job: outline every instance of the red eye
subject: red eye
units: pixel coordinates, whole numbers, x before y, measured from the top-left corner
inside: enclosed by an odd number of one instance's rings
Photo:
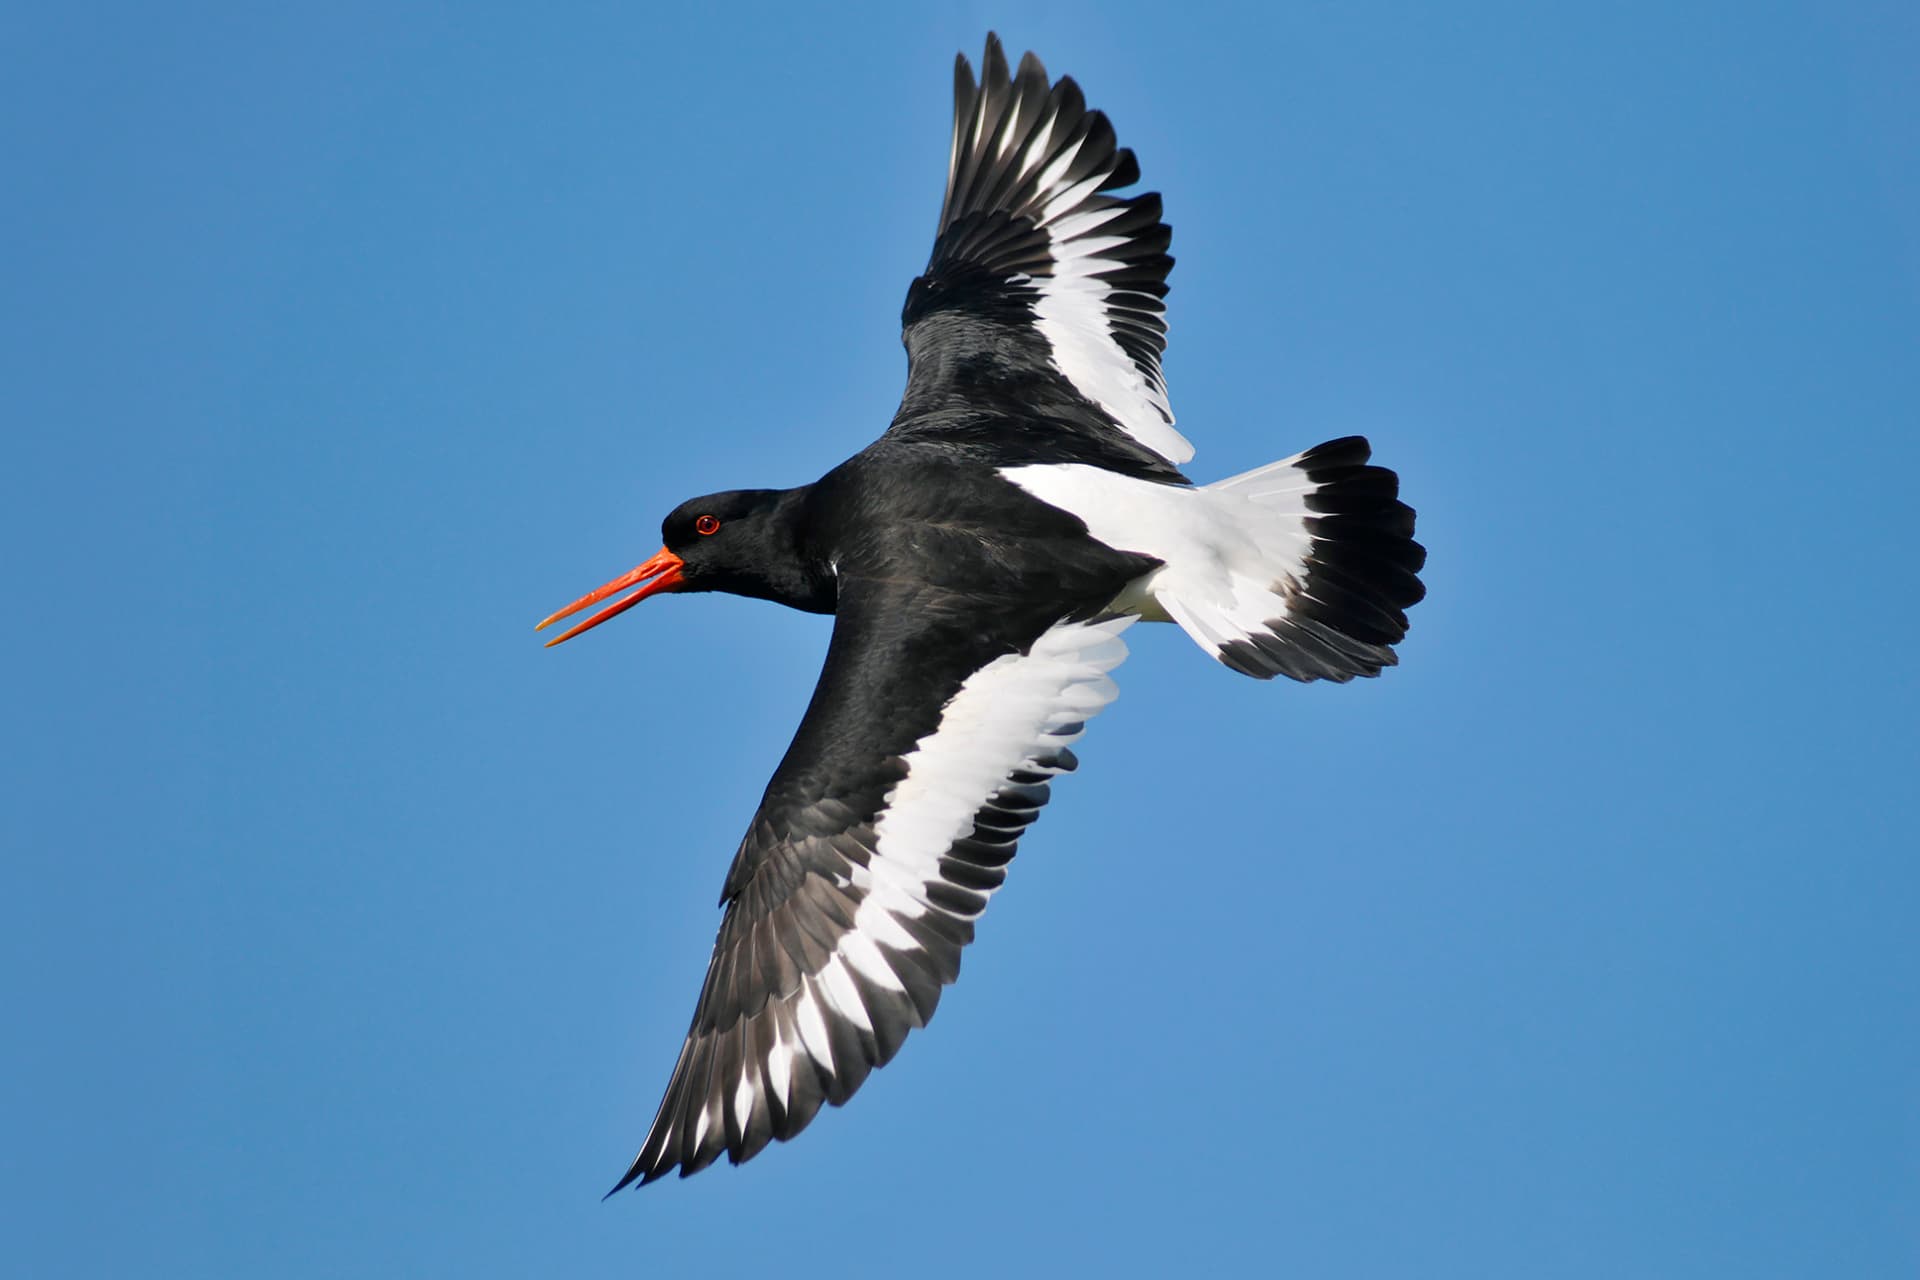
[[[720,521],[714,516],[710,514],[704,514],[697,517],[694,523],[695,530],[702,535],[711,535],[717,532],[720,527]]]

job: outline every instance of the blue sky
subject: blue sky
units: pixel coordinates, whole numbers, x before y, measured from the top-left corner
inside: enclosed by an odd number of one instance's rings
[[[1907,4],[1031,6],[987,4],[652,13],[644,7],[46,6],[5,18],[12,69],[0,84],[0,377],[7,389],[5,766],[0,1171],[10,1260],[38,1276],[827,1274],[1150,1274],[1233,1265],[1302,1276],[1911,1276],[1920,1265],[1920,872],[1915,861],[1914,477],[1920,469],[1920,22]],[[1172,629],[1136,630],[1119,701],[1094,727],[934,1022],[848,1106],[754,1163],[600,1202],[649,1122],[699,985],[726,862],[812,687],[827,623],[735,599],[664,599],[553,653],[531,623],[652,551],[662,513],[696,492],[808,481],[882,429],[903,383],[897,307],[928,246],[945,166],[950,57],[992,28],[1079,80],[1135,150],[1175,229],[1169,385],[1204,481],[1355,431],[1401,474],[1432,558],[1400,669],[1349,688],[1256,685],[1214,666]]]

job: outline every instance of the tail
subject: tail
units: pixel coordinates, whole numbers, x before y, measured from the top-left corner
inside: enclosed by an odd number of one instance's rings
[[[1199,590],[1182,590],[1169,580],[1155,594],[1160,604],[1199,644],[1232,669],[1264,680],[1280,674],[1301,681],[1375,676],[1398,661],[1393,648],[1408,632],[1405,610],[1423,598],[1426,590],[1416,575],[1425,562],[1426,550],[1414,540],[1415,512],[1398,500],[1398,478],[1392,470],[1367,464],[1371,453],[1367,440],[1357,436],[1330,441],[1298,455],[1204,487],[1215,517],[1235,534]]]

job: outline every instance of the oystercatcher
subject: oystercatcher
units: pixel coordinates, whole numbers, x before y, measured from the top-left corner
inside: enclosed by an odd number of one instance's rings
[[[841,1104],[929,1018],[1053,778],[1077,766],[1070,746],[1116,691],[1109,674],[1127,654],[1121,634],[1137,620],[1174,621],[1218,661],[1247,676],[1344,681],[1393,665],[1425,557],[1393,472],[1369,464],[1369,443],[1350,436],[1214,484],[1196,487],[1178,469],[1194,452],[1175,427],[1161,371],[1170,238],[1158,194],[1114,195],[1140,178],[1135,159],[1069,77],[1054,82],[1030,52],[1011,75],[998,37],[988,35],[980,83],[959,56],[948,181],[930,262],[908,291],[901,319],[910,372],[901,405],[882,438],[808,486],[715,493],[680,504],[663,521],[664,547],[643,564],[542,621],[541,627],[636,587],[549,643],[555,645],[661,592],[729,591],[836,618],[819,685],[725,876],[720,930],[690,1028],[650,1133],[617,1187],[702,1170],[724,1153],[736,1164],[807,1127],[823,1103]]]

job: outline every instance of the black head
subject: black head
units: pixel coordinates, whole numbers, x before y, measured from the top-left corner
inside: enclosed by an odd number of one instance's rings
[[[663,548],[682,560],[678,590],[713,591],[767,597],[771,579],[784,578],[798,556],[797,537],[784,490],[734,490],[693,498],[676,507],[662,522]]]
[[[557,644],[631,607],[648,596],[666,591],[719,591],[767,599],[812,612],[833,612],[835,594],[833,572],[803,550],[806,489],[727,491],[692,499],[675,508],[662,523],[663,549],[648,561],[540,622],[540,628],[634,586],[639,588],[548,643]]]

